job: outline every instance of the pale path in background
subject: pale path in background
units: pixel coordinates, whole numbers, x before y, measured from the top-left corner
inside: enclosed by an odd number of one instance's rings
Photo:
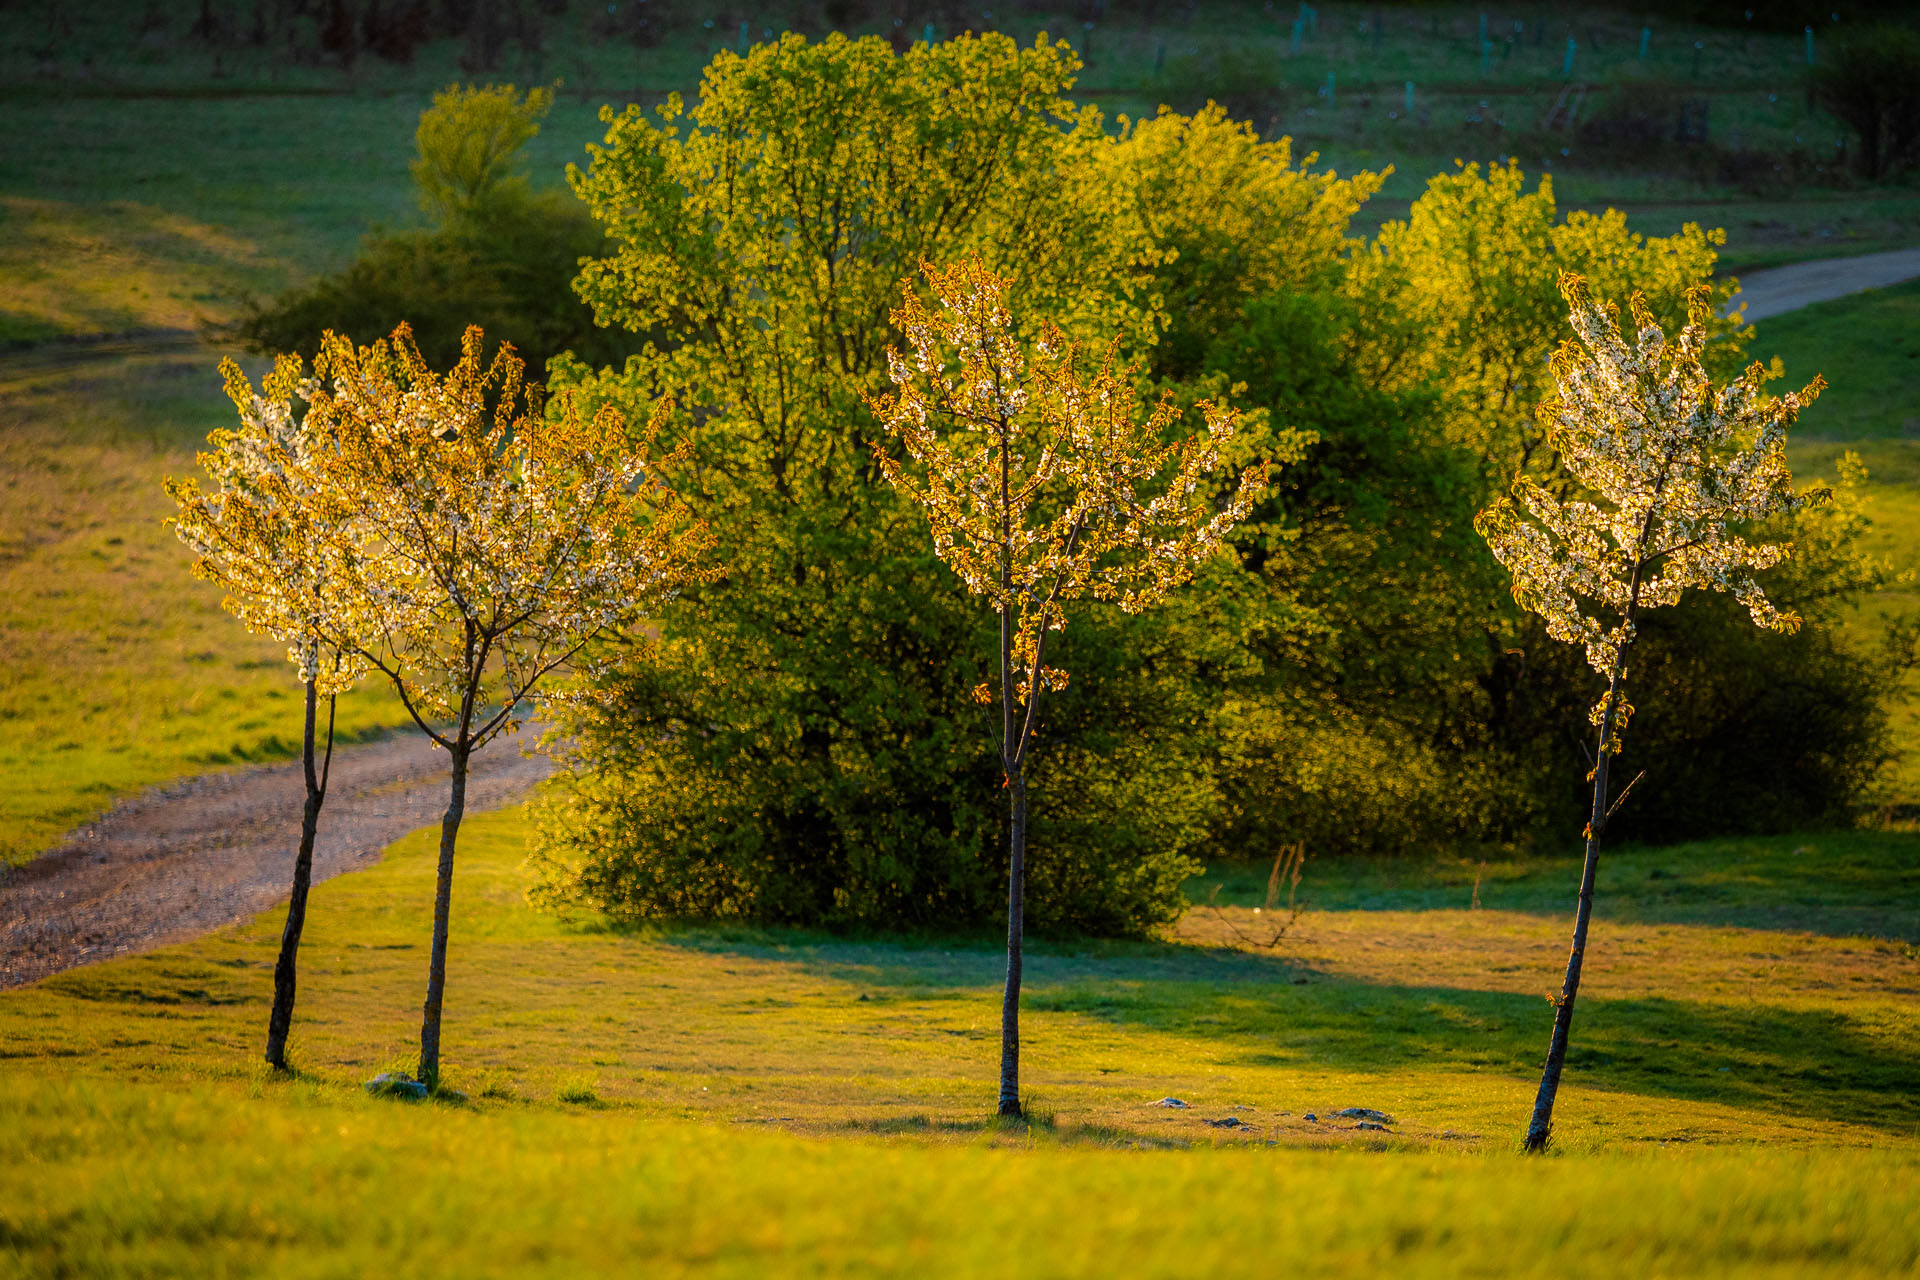
[[[304,798],[302,765],[295,763],[213,774],[139,795],[71,835],[65,844],[12,871],[0,870],[0,989],[14,987],[80,965],[147,951],[246,919],[286,901]],[[392,841],[439,820],[448,802],[449,758],[415,730],[377,742],[336,750],[314,856],[314,882],[373,864]],[[466,805],[468,815],[513,804],[554,770],[552,760],[530,752],[540,731],[529,725],[473,756]]]
[[[1879,253],[1798,263],[1740,276],[1741,290],[1729,310],[1738,310],[1744,305],[1746,318],[1751,321],[1777,316],[1820,302],[1899,283],[1920,276],[1920,247]]]

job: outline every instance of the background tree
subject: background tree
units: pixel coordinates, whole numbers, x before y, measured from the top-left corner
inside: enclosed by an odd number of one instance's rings
[[[441,830],[429,978],[422,1025],[419,1079],[430,1087],[437,1083],[452,874],[470,756],[521,721],[536,686],[602,633],[643,616],[701,573],[694,565],[711,540],[656,475],[648,457],[665,405],[636,440],[610,406],[588,417],[571,394],[545,401],[522,383],[523,364],[506,346],[485,362],[481,330],[467,330],[460,362],[443,377],[429,369],[404,326],[386,340],[361,349],[335,333],[322,340],[308,423],[328,445],[319,474],[339,536],[326,559],[327,591],[346,611],[352,625],[327,639],[385,675],[421,730],[451,755],[451,791]]]
[[[205,488],[195,479],[165,481],[180,510],[171,522],[180,539],[195,552],[194,574],[222,586],[224,606],[252,630],[284,642],[305,689],[303,752],[305,798],[283,935],[274,973],[274,990],[265,1057],[274,1068],[287,1069],[286,1047],[296,995],[298,950],[304,927],[318,819],[324,803],[333,744],[335,699],[364,672],[365,664],[354,652],[352,616],[330,587],[325,565],[337,531],[323,514],[314,469],[316,451],[325,448],[295,404],[310,391],[297,356],[279,358],[258,394],[237,364],[226,360],[221,369],[242,425],[214,432],[197,460],[210,480]],[[329,702],[324,753],[316,764],[317,700],[323,693]]]
[[[521,155],[551,108],[551,90],[490,85],[447,88],[420,117],[411,169],[427,228],[372,232],[346,266],[263,304],[248,301],[233,330],[253,350],[263,353],[295,352],[311,360],[317,353],[319,335],[329,330],[365,340],[407,323],[428,363],[441,368],[457,362],[468,323],[511,345],[538,371],[564,350],[596,362],[620,362],[636,345],[621,335],[594,327],[592,313],[568,288],[581,259],[607,251],[606,238],[582,205],[560,189],[535,187],[525,173]]]
[[[1513,596],[1522,607],[1540,615],[1553,638],[1583,647],[1589,665],[1608,680],[1605,695],[1590,711],[1597,733],[1583,869],[1570,956],[1543,1077],[1525,1143],[1530,1152],[1545,1149],[1580,980],[1599,851],[1608,818],[1627,794],[1609,791],[1609,768],[1633,707],[1625,700],[1626,657],[1641,611],[1676,604],[1690,587],[1730,592],[1760,628],[1792,632],[1800,619],[1775,607],[1753,575],[1788,556],[1787,544],[1749,541],[1752,524],[1791,512],[1807,500],[1794,494],[1783,452],[1787,429],[1825,385],[1818,377],[1801,392],[1771,399],[1764,394],[1765,371],[1757,364],[1716,389],[1701,359],[1714,302],[1705,287],[1690,294],[1690,321],[1673,344],[1638,294],[1629,303],[1635,330],[1631,343],[1621,334],[1616,309],[1595,303],[1585,280],[1570,274],[1560,279],[1578,341],[1567,341],[1554,356],[1555,396],[1540,408],[1541,423],[1575,496],[1561,498],[1528,475],[1517,478],[1513,496],[1486,509],[1475,524],[1513,578]]]
[[[1225,505],[1215,510],[1208,489],[1236,415],[1223,405],[1201,403],[1204,435],[1165,444],[1179,413],[1169,398],[1137,421],[1135,388],[1115,363],[1115,345],[1092,370],[1056,326],[1043,326],[1032,360],[1023,350],[1007,304],[1009,282],[973,259],[945,268],[922,268],[940,308],[930,312],[909,288],[891,319],[912,345],[911,362],[888,350],[890,379],[899,390],[873,406],[886,430],[898,435],[917,468],[913,479],[877,445],[876,454],[889,482],[910,491],[928,516],[936,553],[998,615],[997,688],[983,682],[974,693],[983,704],[998,700],[1000,761],[1010,805],[1007,946],[999,1115],[1020,1115],[1018,1014],[1023,954],[1027,763],[1045,690],[1064,688],[1067,673],[1046,664],[1049,633],[1065,630],[1069,607],[1085,597],[1113,602],[1129,614],[1147,610],[1221,548],[1227,531],[1244,518],[1264,483],[1262,467],[1248,467]]]

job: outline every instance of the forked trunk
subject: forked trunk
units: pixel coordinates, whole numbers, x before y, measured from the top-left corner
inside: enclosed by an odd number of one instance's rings
[[[1019,1029],[1019,1002],[1022,982],[1026,806],[1023,770],[1017,770],[1008,777],[1010,796],[1010,845],[1006,982],[1003,1000],[1001,1076],[998,1115],[1019,1116],[1023,1114],[1019,1083],[1020,1034]]]
[[[1597,870],[1598,850],[1607,815],[1607,785],[1611,754],[1608,749],[1622,680],[1618,666],[1610,684],[1599,737],[1590,820],[1586,834],[1584,862],[1571,949],[1561,996],[1557,1003],[1550,1047],[1525,1142],[1527,1152],[1544,1151],[1551,1133],[1553,1108],[1563,1070],[1583,962]]]
[[[441,1017],[445,977],[445,963],[449,929],[451,887],[456,837],[463,816],[470,747],[463,733],[450,752],[452,758],[450,802],[443,818],[438,864],[428,990],[424,1008],[418,1080],[430,1088],[436,1087],[438,1079]]]
[[[265,1060],[277,1070],[287,1070],[286,1048],[295,1001],[297,981],[297,955],[304,927],[318,819],[324,800],[325,783],[316,765],[317,688],[313,679],[306,682],[303,757],[306,791],[300,837],[294,865],[290,899],[274,976],[274,997],[269,1023]],[[330,704],[326,755],[330,763],[333,726]]]

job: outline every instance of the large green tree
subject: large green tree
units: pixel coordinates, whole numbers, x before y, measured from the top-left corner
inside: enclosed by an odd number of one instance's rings
[[[550,888],[627,914],[744,912],[768,918],[939,924],[991,919],[1006,865],[993,816],[1000,776],[983,711],[969,696],[992,663],[996,644],[926,548],[915,512],[884,484],[870,456],[879,430],[863,399],[886,386],[885,348],[905,345],[887,314],[920,262],[978,255],[1035,313],[1055,316],[1069,335],[1120,334],[1124,351],[1142,351],[1221,290],[1272,287],[1311,252],[1333,257],[1362,188],[1300,173],[1285,153],[1263,152],[1239,188],[1229,178],[1254,141],[1240,126],[1170,117],[1113,135],[1094,112],[1064,102],[1077,63],[1066,46],[983,35],[895,53],[880,40],[782,41],[714,61],[687,129],[680,103],[608,117],[609,135],[575,186],[620,248],[584,269],[579,287],[602,321],[656,338],[620,370],[568,369],[566,378],[617,402],[667,392],[693,412],[692,462],[679,483],[721,538],[730,577],[658,619],[666,642],[589,692],[566,727],[581,767],[549,818]],[[1136,931],[1178,913],[1188,861],[1217,803],[1209,733],[1209,675],[1237,651],[1236,623],[1190,644],[1178,625],[1145,626],[1099,616],[1061,649],[1086,678],[1055,705],[1035,818],[1030,907],[1037,925]],[[1300,254],[1269,253],[1245,279],[1226,268],[1236,233],[1217,233],[1218,253],[1175,256],[1206,237],[1204,202],[1177,179],[1201,174],[1274,246],[1295,235]],[[1164,749],[1145,756],[1129,747],[1144,727]],[[1265,444],[1257,417],[1245,449]]]

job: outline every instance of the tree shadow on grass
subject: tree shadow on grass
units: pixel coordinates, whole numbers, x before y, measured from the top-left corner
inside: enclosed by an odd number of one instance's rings
[[[1359,1073],[1387,1073],[1412,1067],[1531,1076],[1538,1071],[1551,1026],[1552,1006],[1537,996],[1446,987],[1370,983],[1275,956],[1171,944],[1110,943],[1039,948],[1028,957],[1024,1009],[1096,1019],[1119,1027],[1212,1043],[1222,1064],[1315,1066]],[[1794,1116],[1825,1118],[1910,1134],[1920,1122],[1920,1060],[1890,1035],[1848,1012],[1654,997],[1604,998],[1582,996],[1568,1060],[1569,1080],[1591,1087]],[[763,931],[685,929],[663,936],[668,945],[795,964],[883,1004],[987,999],[1002,979],[1003,957],[992,947],[847,941]]]
[[[1594,906],[1597,920],[1641,924],[1687,924],[1812,933],[1833,937],[1874,937],[1920,944],[1920,834],[1883,831],[1840,831],[1704,841],[1665,847],[1623,846],[1602,851]],[[1580,875],[1580,857],[1570,852],[1564,856],[1327,860],[1309,863],[1300,899],[1312,909],[1327,911],[1412,911],[1465,909],[1477,901],[1484,909],[1571,918]],[[1262,905],[1271,869],[1270,863],[1221,863],[1187,885],[1190,900],[1236,906]]]

